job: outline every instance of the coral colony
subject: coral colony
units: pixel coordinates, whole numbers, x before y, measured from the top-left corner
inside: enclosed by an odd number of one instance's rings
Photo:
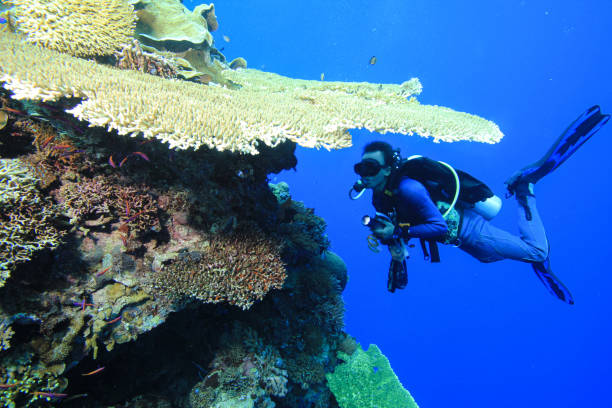
[[[417,78],[400,85],[298,80],[251,69],[242,57],[228,63],[212,37],[218,25],[213,4],[203,4],[189,12],[179,0],[9,0],[0,4],[0,405],[10,407],[40,407],[60,403],[65,407],[363,407],[363,401],[378,400],[381,407],[417,407],[375,345],[364,351],[343,329],[344,306],[341,297],[348,278],[343,260],[329,250],[325,222],[301,202],[292,199],[288,184],[267,184],[269,174],[296,167],[295,146],[334,149],[350,146],[349,128],[364,128],[379,132],[418,133],[441,141],[470,140],[494,144],[503,136],[494,122],[439,106],[421,105],[414,97],[422,91]]]

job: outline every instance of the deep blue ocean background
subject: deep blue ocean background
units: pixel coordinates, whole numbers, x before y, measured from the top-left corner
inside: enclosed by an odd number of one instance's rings
[[[370,252],[366,244],[367,230],[359,224],[362,215],[373,213],[369,194],[354,203],[347,198],[347,191],[356,179],[351,169],[365,143],[381,138],[401,148],[403,155],[420,154],[451,163],[485,181],[501,197],[504,193],[503,181],[517,169],[540,158],[565,127],[590,105],[599,104],[604,112],[612,113],[612,1],[481,1],[430,0],[326,1],[235,0],[215,2],[220,29],[214,33],[216,44],[230,60],[241,55],[251,67],[297,78],[334,80],[398,83],[418,76],[424,87],[420,103],[440,105],[482,116],[497,123],[506,137],[496,146],[472,143],[436,144],[419,136],[381,135],[352,130],[354,147],[332,152],[297,148],[298,170],[271,176],[271,181],[288,181],[294,196],[327,220],[332,249],[346,261],[350,279],[345,292],[346,330],[365,347],[374,342],[389,359],[399,379],[423,408],[456,407],[484,408],[523,407],[612,407],[612,275],[610,271],[610,210],[612,162],[612,124],[608,124],[559,169],[536,186],[538,206],[550,238],[554,271],[573,292],[577,304],[570,307],[551,296],[526,264],[509,261],[483,265],[458,249],[441,247],[442,264],[425,264],[418,249],[413,250],[408,288],[390,295],[385,288],[389,254]],[[494,224],[516,232],[516,202],[509,199]],[[375,65],[367,64],[371,56],[378,57]],[[195,2],[184,2],[191,9]]]

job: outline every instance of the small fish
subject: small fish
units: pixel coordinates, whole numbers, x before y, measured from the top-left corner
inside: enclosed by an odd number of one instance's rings
[[[147,161],[151,161],[150,160],[147,155],[141,152],[137,151],[136,151],[132,153],[132,155],[136,155],[142,158]]]
[[[325,75],[326,74],[322,73],[320,75],[320,80],[323,81],[324,81],[325,77]]]
[[[52,135],[45,139],[41,145],[41,148],[45,148],[51,141],[52,140],[54,139],[55,135]]]
[[[377,61],[377,57],[376,56],[372,56],[369,60],[369,65],[375,65]]]
[[[94,275],[98,277],[103,275],[109,270],[110,270],[111,267],[110,266],[105,269],[96,273],[96,274]]]
[[[105,369],[105,367],[103,366],[97,369],[87,373],[81,374],[83,376],[88,376],[93,375],[99,373]]]
[[[226,35],[223,35],[223,39],[224,41],[229,43],[230,42],[230,38]]]
[[[124,225],[136,219],[140,214],[144,213],[144,210],[142,210],[138,212],[131,217],[124,221]]]
[[[117,166],[113,160],[112,155],[110,156],[109,157],[108,163],[112,166],[110,167],[117,168]]]
[[[79,153],[83,153],[85,151],[81,149],[79,149],[77,150],[71,151],[64,153],[61,156],[60,154],[60,158],[66,157],[71,155]]]
[[[111,320],[106,322],[106,324],[112,324],[117,322],[121,320],[121,316],[119,316]]]
[[[33,395],[48,398],[57,398],[59,399],[64,398],[68,396],[68,394],[61,393],[41,392],[37,392],[32,392]]]

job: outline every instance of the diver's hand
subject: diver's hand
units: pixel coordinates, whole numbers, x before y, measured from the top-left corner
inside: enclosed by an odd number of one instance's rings
[[[384,241],[392,238],[395,230],[394,224],[384,219],[380,219],[381,227],[373,229],[372,230],[373,235],[380,240]]]

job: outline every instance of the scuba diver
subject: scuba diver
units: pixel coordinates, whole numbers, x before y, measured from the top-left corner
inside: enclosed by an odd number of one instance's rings
[[[388,246],[392,258],[388,276],[388,291],[403,289],[407,283],[408,239],[419,238],[426,260],[439,263],[438,242],[457,246],[480,261],[486,263],[509,259],[529,263],[540,280],[554,296],[569,304],[574,303],[571,293],[552,272],[549,259],[550,249],[545,230],[536,207],[534,184],[558,167],[607,122],[610,116],[602,114],[598,106],[593,106],[574,121],[540,160],[518,171],[505,182],[508,192],[507,197],[514,195],[518,201],[519,235],[515,235],[494,226],[489,222],[501,209],[501,201],[485,184],[461,170],[455,169],[446,163],[419,156],[402,159],[398,151],[386,142],[376,141],[365,145],[360,163],[355,164],[354,169],[360,178],[349,191],[350,199],[358,199],[367,188],[373,190],[372,203],[377,212],[375,217],[363,216],[362,223],[370,228],[372,234],[368,238],[369,247],[378,252],[379,242]]]

